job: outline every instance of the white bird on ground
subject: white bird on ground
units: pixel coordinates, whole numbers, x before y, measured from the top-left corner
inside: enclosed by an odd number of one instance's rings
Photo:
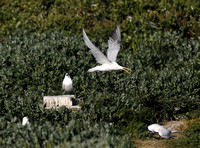
[[[170,138],[175,136],[171,135],[173,133],[179,133],[179,131],[172,131],[163,126],[162,126],[158,124],[153,124],[148,126],[148,130],[153,133],[157,133],[163,138]]]
[[[23,127],[24,125],[29,124],[29,120],[28,117],[23,117],[22,122]]]
[[[96,60],[99,64],[103,64],[101,66],[97,66],[88,70],[88,72],[101,71],[119,70],[123,70],[130,74],[130,70],[131,71],[129,68],[118,65],[118,63],[116,61],[117,55],[120,49],[121,36],[120,31],[120,26],[118,25],[117,24],[116,28],[111,36],[110,38],[109,36],[108,44],[107,57],[95,46],[93,44],[89,39],[86,34],[84,28],[83,31],[83,35],[85,43],[87,46],[91,51]]]
[[[72,91],[73,87],[72,79],[71,78],[69,74],[67,73],[66,72],[64,79],[62,83],[62,88],[63,90],[68,92],[71,91]]]

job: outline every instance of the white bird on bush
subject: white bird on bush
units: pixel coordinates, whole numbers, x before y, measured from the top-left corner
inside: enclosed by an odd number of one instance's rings
[[[148,126],[148,130],[153,133],[157,133],[163,138],[170,138],[174,136],[170,134],[174,133],[178,133],[180,131],[172,131],[163,126],[162,126],[158,124],[153,124]]]
[[[95,46],[93,44],[89,39],[86,34],[84,28],[83,31],[83,35],[85,43],[87,46],[91,51],[96,60],[99,64],[103,64],[101,66],[97,66],[88,70],[88,72],[101,71],[119,70],[123,70],[130,74],[130,70],[131,71],[129,68],[118,65],[118,63],[116,61],[117,55],[120,49],[121,36],[120,31],[120,27],[118,24],[117,26],[113,33],[111,37],[109,37],[108,44],[107,57]]]
[[[29,120],[28,117],[23,117],[22,122],[23,127],[24,125],[29,124]]]
[[[69,74],[67,73],[66,72],[64,79],[62,83],[62,88],[63,90],[68,92],[71,91],[72,91],[73,87],[72,79],[71,78]]]

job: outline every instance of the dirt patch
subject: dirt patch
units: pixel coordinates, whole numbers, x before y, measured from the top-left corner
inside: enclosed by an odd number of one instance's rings
[[[139,139],[132,139],[133,142],[134,140],[134,145],[139,148],[166,148],[166,146],[164,144],[165,141],[170,140],[172,139],[159,139],[159,135],[156,135],[151,138],[143,140]],[[187,121],[171,121],[167,122],[159,123],[159,124],[164,126],[171,130],[184,131],[187,127]],[[173,138],[178,138],[183,135],[183,132],[179,133],[175,133],[172,135],[176,136]]]
[[[139,148],[164,148],[163,144],[163,140],[152,139],[146,140],[142,140],[138,139],[133,141],[136,143],[134,145]]]
[[[186,121],[171,121],[167,122],[164,122],[161,124],[171,130],[184,131],[187,127]]]

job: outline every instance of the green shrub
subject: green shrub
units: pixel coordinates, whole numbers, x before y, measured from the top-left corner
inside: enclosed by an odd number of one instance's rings
[[[200,76],[199,13],[200,1],[182,1],[176,0],[172,2],[164,1],[101,1],[71,1],[55,0],[29,1],[23,0],[9,1],[1,0],[0,5],[0,25],[0,94],[1,136],[0,142],[7,146],[11,145],[14,139],[18,139],[15,147],[42,146],[50,147],[55,146],[65,147],[65,145],[77,147],[77,143],[84,147],[97,145],[102,148],[102,144],[109,147],[131,145],[127,141],[130,137],[123,137],[122,133],[131,133],[133,137],[142,138],[146,136],[146,126],[151,123],[174,119],[185,116],[190,118],[194,116],[198,118],[200,100],[199,96],[200,88]],[[117,23],[121,25],[122,39],[122,47],[117,60],[119,64],[130,68],[134,71],[129,75],[121,71],[87,73],[87,69],[97,65],[95,60],[84,43],[81,34],[84,27],[91,40],[106,54],[108,36]],[[66,71],[70,74],[73,80],[74,86],[73,94],[82,101],[82,111],[75,113],[63,108],[57,111],[44,109],[42,100],[44,95],[55,95],[62,94],[61,84]],[[66,131],[66,126],[80,131],[73,131],[74,139],[55,138],[53,132],[59,135],[71,136]],[[22,117],[27,115],[31,118],[32,125],[23,128],[20,124]],[[109,132],[102,131],[108,123],[113,123]],[[34,139],[24,138],[28,136],[27,129]],[[95,125],[100,126],[97,132]],[[113,127],[118,132],[112,132]],[[127,18],[133,17],[132,22]],[[69,125],[74,121],[76,125]],[[85,132],[88,138],[83,137]],[[90,127],[92,132],[86,130]],[[45,132],[41,134],[43,127]],[[61,127],[65,130],[60,131]]]
[[[71,120],[68,124],[64,125],[57,124],[52,126],[51,122],[46,121],[42,123],[35,123],[33,120],[33,123],[24,126],[19,122],[21,122],[18,118],[14,118],[9,122],[4,119],[6,118],[1,118],[1,130],[0,135],[4,139],[0,138],[1,146],[6,147],[13,147],[11,146],[20,147],[133,147],[133,144],[129,140],[129,136],[123,136],[118,133],[112,128],[107,124],[99,124],[91,125],[89,121],[77,120]]]
[[[134,53],[123,50],[123,45],[118,57],[118,63],[126,66],[134,70],[130,75],[122,71],[101,72],[87,73],[86,71],[93,66],[97,65],[95,60],[84,43],[82,36],[69,36],[60,31],[48,32],[40,34],[27,32],[23,32],[19,30],[8,37],[5,42],[0,44],[1,59],[0,72],[0,83],[1,87],[0,96],[1,109],[0,114],[6,120],[1,124],[5,124],[13,118],[21,119],[23,116],[28,115],[36,125],[44,126],[44,122],[50,122],[48,123],[55,126],[66,126],[72,119],[80,121],[80,126],[82,121],[89,120],[91,127],[96,124],[110,123],[121,133],[130,133],[135,137],[144,137],[146,134],[146,128],[148,124],[161,121],[174,119],[179,116],[198,110],[200,101],[199,96],[200,85],[199,81],[200,69],[199,41],[180,39],[178,33],[174,32],[165,33],[158,31],[150,36],[150,38],[143,38],[135,49]],[[73,92],[77,98],[82,99],[82,111],[75,113],[64,109],[59,111],[49,110],[43,110],[43,95],[58,95],[63,93],[61,86],[62,81],[66,72],[70,73],[74,83],[74,88]],[[107,48],[105,43],[101,40],[97,42],[93,38],[92,41],[104,51]],[[5,132],[11,127],[5,126]],[[35,143],[43,146],[43,142]],[[58,145],[54,141],[50,144]],[[46,140],[50,143],[50,138]],[[1,140],[5,142],[6,138]]]
[[[109,0],[105,1],[100,1],[96,0],[92,1],[72,0],[68,1],[60,0],[28,0],[30,1],[22,0],[1,0],[0,5],[0,20],[1,24],[0,33],[0,37],[3,38],[17,29],[25,30],[24,29],[34,32],[43,32],[49,30],[55,30],[55,28],[65,31],[72,34],[80,34],[83,28],[89,29],[92,35],[96,36],[101,34],[105,35],[110,35],[111,28],[113,28],[118,23],[120,23],[123,29],[123,39],[127,41],[126,46],[128,49],[132,49],[132,42],[137,44],[142,37],[148,37],[153,32],[159,30],[167,32],[168,31],[180,31],[180,38],[188,38],[197,39],[200,33],[199,18],[199,12],[200,2],[188,0],[184,1],[176,0],[172,1],[162,1],[158,0],[154,1],[150,0],[136,1],[122,0],[113,1]],[[129,21],[129,17],[132,17],[132,22]],[[135,37],[132,37],[133,33]]]

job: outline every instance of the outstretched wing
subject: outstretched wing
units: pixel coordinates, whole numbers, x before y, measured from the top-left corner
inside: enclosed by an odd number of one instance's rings
[[[85,43],[86,44],[88,48],[90,48],[91,51],[93,55],[98,63],[103,64],[110,63],[110,62],[104,54],[95,46],[93,44],[89,39],[86,34],[83,28],[83,35]]]
[[[118,25],[117,24],[116,28],[112,34],[110,38],[109,36],[108,45],[107,58],[112,62],[116,62],[117,55],[120,49],[121,36],[120,31],[120,26]]]

